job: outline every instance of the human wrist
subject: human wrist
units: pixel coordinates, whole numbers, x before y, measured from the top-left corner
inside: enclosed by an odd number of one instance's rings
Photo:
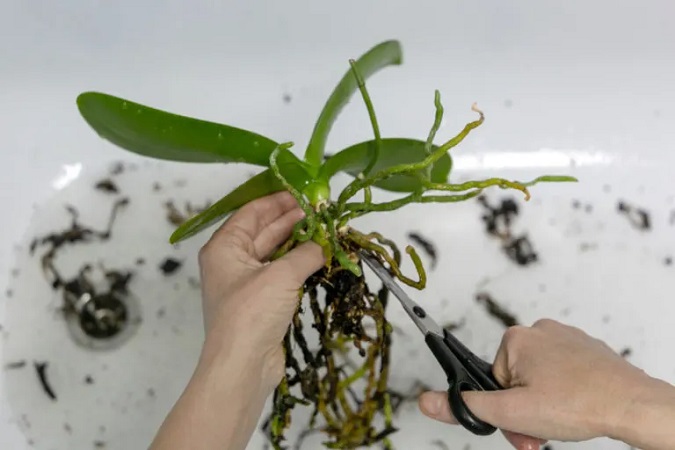
[[[625,412],[621,420],[617,422],[613,428],[608,431],[607,436],[614,439],[619,440],[640,448],[651,449],[672,448],[673,442],[666,442],[669,437],[661,437],[662,432],[669,433],[672,440],[672,432],[667,424],[675,423],[675,387],[661,380],[645,376],[643,383],[635,390],[633,398],[625,407]]]
[[[265,396],[271,393],[280,380],[282,373],[274,362],[275,358],[258,348],[249,339],[241,339],[242,335],[238,333],[222,333],[215,330],[207,332],[198,365],[198,371],[220,372],[224,378],[241,377],[248,385],[253,384],[264,392]],[[281,365],[283,370],[283,361]]]

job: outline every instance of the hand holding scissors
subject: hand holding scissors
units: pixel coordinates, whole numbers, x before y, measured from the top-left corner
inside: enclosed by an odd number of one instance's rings
[[[365,251],[360,254],[364,261],[382,281],[387,289],[393,293],[401,303],[404,309],[423,334],[428,346],[445,372],[449,382],[448,395],[449,403],[454,416],[463,427],[477,435],[489,435],[495,432],[496,428],[477,417],[467,406],[462,396],[462,392],[474,390],[492,391],[503,389],[492,374],[492,365],[478,357],[465,346],[450,332],[442,328],[426,313],[424,309],[411,299],[394,280],[387,269],[376,259]]]

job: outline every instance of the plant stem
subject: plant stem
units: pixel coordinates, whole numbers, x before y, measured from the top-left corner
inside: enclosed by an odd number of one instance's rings
[[[486,180],[476,181],[471,181],[458,184],[430,183],[425,183],[425,188],[429,190],[459,192],[466,191],[470,189],[483,189],[492,186],[498,186],[504,189],[510,188],[518,190],[524,193],[526,201],[530,199],[530,193],[524,184],[500,178],[491,178]]]
[[[411,174],[422,171],[431,166],[449,150],[461,143],[468,134],[483,123],[484,119],[483,113],[474,106],[471,108],[479,114],[479,119],[469,123],[463,128],[461,132],[434,151],[419,163],[403,164],[384,169],[362,180],[357,178],[353,181],[343,190],[338,199],[338,211],[341,213],[344,209],[345,203],[355,195],[360,190],[366,187],[371,186],[378,181],[388,178],[394,175],[398,175],[406,173]]]
[[[371,204],[359,203],[349,203],[345,205],[345,209],[351,212],[342,220],[350,220],[367,214],[373,212],[393,211],[398,209],[411,203],[446,203],[459,202],[471,199],[481,193],[483,189],[477,189],[467,193],[458,195],[423,195],[423,193],[414,193],[402,198],[388,202]]]
[[[406,252],[410,255],[412,259],[418,274],[419,280],[415,281],[403,275],[397,263],[383,247],[367,239],[366,236],[356,230],[350,229],[348,235],[349,239],[353,241],[358,247],[371,251],[374,255],[379,256],[387,262],[395,276],[401,281],[409,286],[414,287],[420,290],[424,289],[426,285],[426,273],[421,261],[414,248],[410,246],[406,247]]]
[[[366,106],[373,131],[375,139],[375,148],[368,165],[362,173],[367,176],[371,172],[379,158],[381,143],[381,137],[378,123],[374,108],[369,94],[365,84],[365,81],[358,70],[355,60],[351,59],[349,62],[364,102]]]
[[[482,189],[476,189],[465,194],[459,195],[429,195],[421,197],[419,201],[421,203],[451,203],[463,201],[468,200],[477,196],[482,193]]]
[[[296,200],[305,213],[305,218],[296,224],[293,231],[293,235],[296,240],[300,242],[306,241],[312,238],[316,229],[316,222],[314,210],[309,203],[305,200],[304,195],[290,184],[282,174],[277,163],[278,154],[282,151],[287,151],[294,144],[291,142],[281,144],[274,149],[269,158],[269,162],[270,168],[275,176],[280,182],[291,194]]]
[[[437,90],[435,90],[434,99],[434,103],[436,110],[435,115],[434,122],[427,138],[425,146],[425,151],[427,155],[430,155],[432,151],[433,141],[437,132],[441,125],[444,113],[444,109],[441,102],[440,92]],[[428,166],[425,171],[426,180],[430,180],[431,176],[431,166]]]

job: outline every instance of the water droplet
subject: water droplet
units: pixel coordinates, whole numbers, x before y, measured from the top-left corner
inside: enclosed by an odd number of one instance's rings
[[[122,104],[122,109],[126,110],[127,108],[128,110],[128,104],[125,100]]]
[[[136,112],[136,114],[141,114],[142,112],[142,110],[141,109],[137,109]]]
[[[223,134],[222,136],[222,132],[219,132],[218,134],[218,138],[222,140],[223,138],[224,140]]]
[[[253,145],[255,146],[253,147],[259,147],[259,145],[260,145],[258,141],[254,141]]]

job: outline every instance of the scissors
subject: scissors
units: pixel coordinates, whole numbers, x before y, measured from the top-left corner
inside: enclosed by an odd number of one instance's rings
[[[471,412],[460,393],[467,391],[493,391],[503,389],[492,374],[492,365],[474,354],[451,333],[441,327],[431,318],[427,314],[424,309],[411,299],[394,280],[388,271],[379,260],[362,249],[361,257],[382,281],[387,289],[397,297],[406,312],[424,335],[425,341],[428,346],[445,372],[449,383],[448,394],[449,404],[454,417],[464,428],[477,435],[486,436],[495,432],[496,428],[480,419]]]

